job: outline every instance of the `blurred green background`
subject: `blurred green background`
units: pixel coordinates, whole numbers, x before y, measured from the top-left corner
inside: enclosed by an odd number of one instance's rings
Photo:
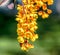
[[[54,13],[56,14],[51,14],[48,19],[42,19],[40,16],[37,20],[38,26],[38,30],[36,31],[39,35],[38,41],[37,39],[34,43],[33,43],[35,47],[35,48],[30,50],[27,52],[22,51],[20,48],[19,44],[17,40],[17,35],[16,31],[17,27],[16,28],[17,22],[15,20],[16,17],[14,16],[8,16],[4,14],[1,14],[0,12],[0,55],[60,55],[60,14]]]

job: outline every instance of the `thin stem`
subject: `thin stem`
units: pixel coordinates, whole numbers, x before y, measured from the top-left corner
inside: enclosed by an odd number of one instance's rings
[[[22,0],[23,11],[24,15],[25,13],[25,9],[23,1]],[[28,0],[26,0],[26,1],[28,5]]]
[[[23,10],[23,14],[25,14],[25,10],[23,0],[22,2]]]

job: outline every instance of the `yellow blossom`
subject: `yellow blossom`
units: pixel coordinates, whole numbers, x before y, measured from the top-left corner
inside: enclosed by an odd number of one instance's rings
[[[34,42],[37,38],[38,40],[38,34],[37,34],[34,32],[38,29],[37,25],[37,21],[36,23],[38,16],[38,15],[42,17],[43,19],[48,18],[48,17],[52,12],[52,10],[48,9],[48,7],[46,6],[51,5],[53,4],[53,0],[22,0],[22,5],[18,4],[17,7],[18,12],[16,16],[16,21],[18,22],[17,27],[17,32],[18,36],[17,39],[20,44],[21,49],[25,51],[27,51],[32,48],[35,48],[33,47],[35,46],[28,42],[30,41]]]
[[[20,36],[16,39],[18,39],[18,42],[23,43],[24,41],[23,37]]]
[[[52,10],[48,9],[47,8],[47,13],[50,14],[52,13]]]
[[[43,15],[43,11],[39,11],[38,14],[38,15],[42,16],[40,15]]]
[[[43,19],[48,18],[49,15],[48,14],[44,12],[42,16]]]
[[[42,7],[43,10],[47,10],[47,5],[45,3]]]

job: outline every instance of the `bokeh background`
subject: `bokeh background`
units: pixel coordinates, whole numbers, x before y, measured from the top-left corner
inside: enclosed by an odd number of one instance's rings
[[[17,35],[16,31],[17,27],[15,26],[17,26],[17,22],[15,20],[16,16],[15,16],[17,13],[16,9],[11,9],[13,10],[8,9],[7,6],[2,8],[0,6],[0,55],[60,55],[60,11],[59,13],[60,9],[60,0],[54,0],[54,4],[52,6],[48,7],[53,10],[53,12],[49,17],[48,19],[42,19],[40,16],[37,21],[39,29],[38,27],[38,30],[36,31],[39,35],[38,41],[37,39],[34,43],[33,43],[35,47],[35,48],[30,50],[27,52],[21,51],[19,44],[17,40]],[[17,0],[17,2],[21,1],[22,0]]]

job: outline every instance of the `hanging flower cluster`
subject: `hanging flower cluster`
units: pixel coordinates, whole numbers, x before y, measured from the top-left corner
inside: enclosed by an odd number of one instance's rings
[[[51,15],[52,11],[46,7],[49,5],[52,5],[53,4],[53,0],[22,0],[22,5],[19,4],[17,7],[18,12],[16,20],[18,22],[17,27],[17,31],[18,37],[17,37],[19,44],[20,42],[21,49],[27,51],[32,48],[34,48],[34,46],[28,42],[32,41],[33,43],[37,38],[38,40],[38,34],[35,33],[35,32],[37,29],[38,28],[37,25],[36,21],[38,17],[39,16],[37,15],[42,16],[43,20],[44,18],[48,18],[48,17],[50,13]]]

